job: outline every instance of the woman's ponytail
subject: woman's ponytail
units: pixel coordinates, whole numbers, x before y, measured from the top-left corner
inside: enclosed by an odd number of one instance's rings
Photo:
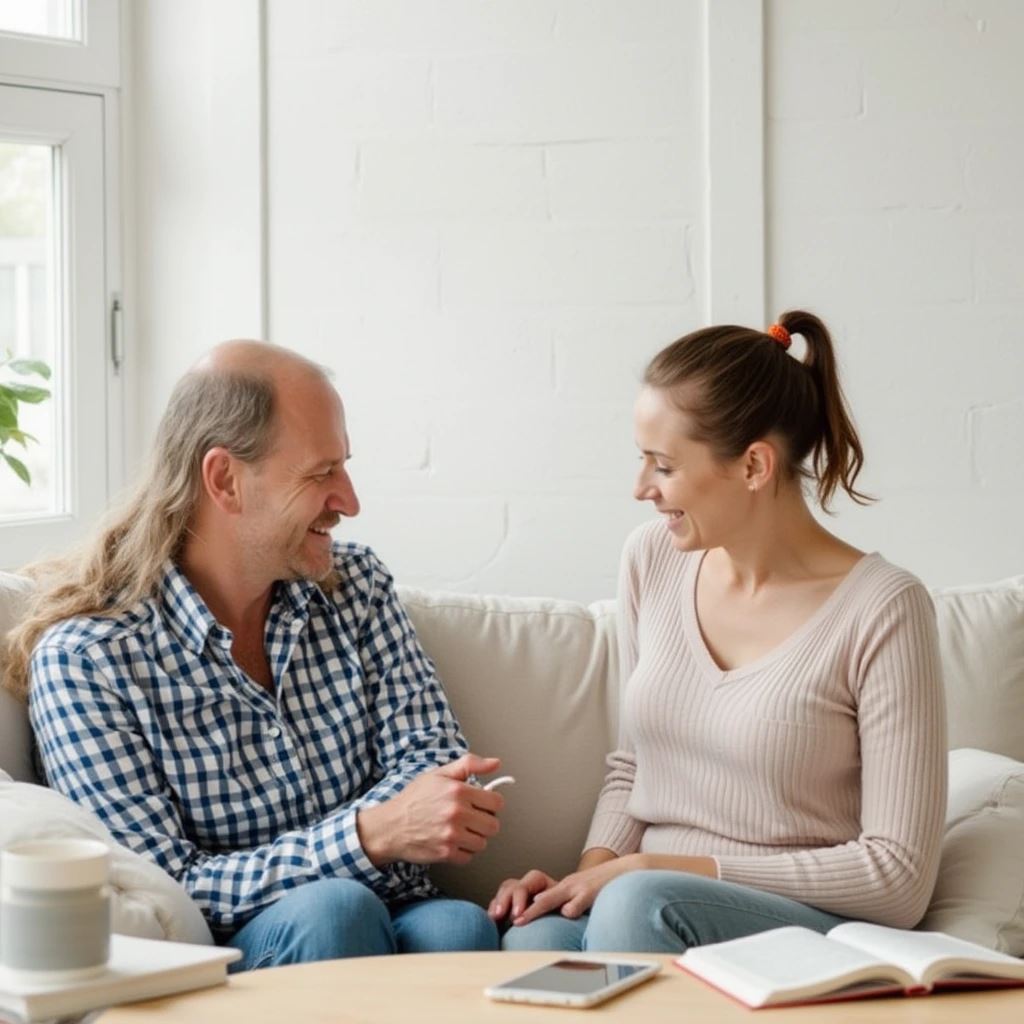
[[[806,348],[803,364],[813,381],[819,402],[820,425],[811,452],[811,464],[821,506],[826,509],[835,493],[841,487],[857,504],[866,504],[875,499],[856,490],[854,484],[863,464],[863,450],[839,382],[833,343],[825,324],[814,314],[799,309],[783,313],[777,322],[792,335],[799,334],[805,340]]]

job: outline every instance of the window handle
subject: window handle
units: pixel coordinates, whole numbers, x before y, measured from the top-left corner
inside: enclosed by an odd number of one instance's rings
[[[115,293],[112,298],[110,314],[110,321],[111,357],[114,373],[119,374],[124,359],[122,325],[122,305],[119,293]]]

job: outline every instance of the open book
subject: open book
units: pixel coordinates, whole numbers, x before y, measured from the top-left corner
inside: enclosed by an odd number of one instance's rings
[[[27,979],[24,974],[0,967],[0,1020],[37,1021],[77,1014],[118,1003],[137,1001],[225,983],[227,964],[240,958],[241,952],[235,949],[135,938],[115,934],[111,938],[111,955],[106,969],[98,975],[78,981],[59,984]]]
[[[1024,961],[942,933],[908,931],[852,921],[835,927],[825,935],[799,927],[785,927],[729,941],[689,949],[675,961],[678,966],[752,1008],[861,998],[890,994],[920,995],[936,989],[1024,985]]]

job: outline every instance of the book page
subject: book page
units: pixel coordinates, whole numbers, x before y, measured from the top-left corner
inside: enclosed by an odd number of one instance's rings
[[[796,927],[786,927],[730,941],[689,949],[676,961],[683,967],[752,1006],[811,998],[838,990],[852,984],[876,980],[886,988],[911,986],[914,980],[901,970],[861,950],[833,941],[812,930]]]
[[[941,978],[962,974],[986,975],[998,978],[1024,979],[1024,961],[939,932],[911,931],[852,921],[832,929],[828,934],[830,938],[901,966],[920,983],[929,987]]]

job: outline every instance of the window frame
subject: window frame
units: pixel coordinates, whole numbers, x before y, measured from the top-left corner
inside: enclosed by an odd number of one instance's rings
[[[117,87],[120,83],[120,0],[82,0],[83,41],[20,34],[0,30],[0,65],[5,79],[19,77],[105,87]]]

